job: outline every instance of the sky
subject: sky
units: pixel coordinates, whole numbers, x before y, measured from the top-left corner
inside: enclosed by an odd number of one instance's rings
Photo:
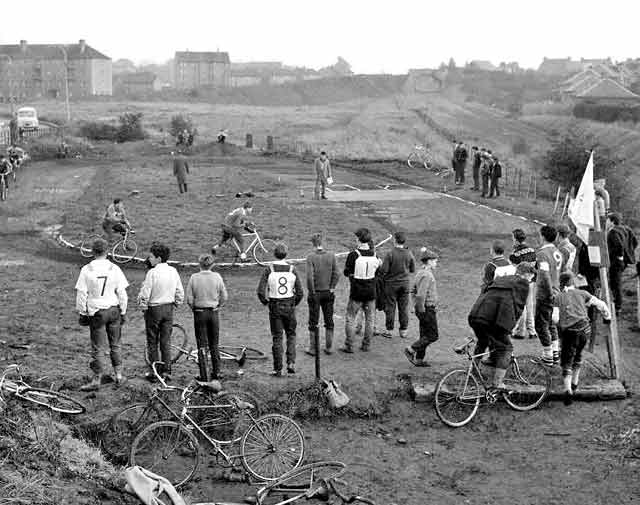
[[[29,43],[73,43],[81,39],[113,59],[127,58],[137,63],[166,62],[177,51],[227,51],[232,61],[280,61],[284,64],[317,68],[333,64],[339,55],[349,62],[356,73],[406,73],[408,69],[435,67],[452,56],[458,65],[476,59],[489,60],[496,64],[502,61],[517,61],[526,68],[537,68],[544,57],[602,58],[611,56],[615,61],[640,56],[637,27],[640,16],[640,2],[633,0],[594,1],[590,0],[454,0],[320,0],[191,0],[187,2],[159,0],[107,0],[102,2],[82,0],[31,0],[3,4],[0,44],[18,43],[23,38]]]

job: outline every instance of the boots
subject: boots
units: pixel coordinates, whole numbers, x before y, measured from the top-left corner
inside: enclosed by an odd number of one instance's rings
[[[314,329],[316,330],[310,330],[309,333],[309,345],[308,349],[305,350],[305,353],[312,356],[315,356],[316,352],[316,347],[317,341],[319,337],[319,329]]]
[[[573,393],[572,380],[572,376],[569,372],[569,374],[563,377],[564,393],[564,403],[567,407],[573,403]]]
[[[122,371],[122,367],[123,366],[119,365],[118,366],[114,366],[115,380],[116,385],[120,385],[126,382],[126,377],[123,376]]]
[[[326,328],[325,333],[325,347],[324,352],[328,355],[332,354],[333,352],[332,348],[333,342],[334,330],[335,329],[331,328],[332,329]]]
[[[82,391],[94,391],[99,389],[101,384],[102,374],[95,374],[90,382],[86,384],[81,386],[80,389]]]
[[[198,364],[200,375],[198,380],[206,382],[209,380],[208,375],[207,367],[206,363],[209,358],[208,355],[208,348],[198,348]]]

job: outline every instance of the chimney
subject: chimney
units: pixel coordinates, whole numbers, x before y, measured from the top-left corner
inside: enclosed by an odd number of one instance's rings
[[[86,43],[85,39],[80,39],[79,41],[80,53],[84,53],[86,48]]]
[[[20,40],[20,46],[21,50],[23,53],[26,52],[27,48],[27,41],[25,40]]]

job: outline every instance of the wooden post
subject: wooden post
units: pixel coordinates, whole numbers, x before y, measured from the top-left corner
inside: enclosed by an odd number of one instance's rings
[[[567,192],[563,206],[562,215],[561,214],[561,219],[563,219],[565,215],[565,213],[568,213],[568,206],[570,202],[570,194],[571,193]]]
[[[601,258],[599,269],[601,285],[601,292],[610,310],[612,318],[607,337],[607,344],[611,374],[611,378],[622,380],[622,372],[620,364],[620,351],[619,338],[617,328],[617,319],[615,311],[615,307],[612,301],[609,286],[607,263],[604,256],[608,254],[606,237],[600,245],[600,250]],[[601,233],[601,227],[597,207],[594,202],[594,230]]]
[[[273,152],[274,148],[274,141],[273,136],[269,135],[268,135],[266,139],[267,141],[267,151],[272,152]]]
[[[552,216],[556,213],[558,206],[560,194],[562,188],[561,185],[559,185],[557,190],[554,207],[553,209]],[[564,209],[563,207],[563,211],[564,213]]]
[[[534,173],[533,180],[533,200],[536,201],[537,199],[537,178]]]
[[[529,180],[528,182],[526,194],[525,198],[527,199],[529,198],[529,194],[532,182],[533,175],[531,172],[529,176]]]
[[[520,167],[518,170],[517,193],[519,197],[520,195],[521,197],[521,183],[522,171]]]

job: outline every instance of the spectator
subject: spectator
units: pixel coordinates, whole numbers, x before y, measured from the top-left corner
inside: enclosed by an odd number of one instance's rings
[[[536,296],[535,319],[535,328],[543,348],[542,362],[547,365],[552,365],[559,362],[559,347],[557,329],[552,321],[553,299],[559,291],[559,275],[562,265],[562,256],[554,244],[557,237],[557,231],[553,226],[543,225],[540,230],[540,234],[543,245],[536,252]]]
[[[600,225],[601,229],[605,229],[606,225],[607,209],[603,191],[600,189],[596,188],[594,194],[595,192],[595,204],[597,215],[600,221]]]
[[[472,168],[473,172],[473,185],[472,190],[477,191],[480,189],[480,169],[482,162],[482,154],[478,150],[478,146],[472,146],[473,162]]]
[[[561,272],[570,272],[574,271],[574,266],[576,254],[576,249],[569,239],[571,232],[569,227],[565,224],[560,224],[557,228],[558,236],[557,247],[561,254],[563,259],[562,263]]]
[[[385,297],[385,316],[386,330],[381,335],[387,338],[391,338],[394,327],[395,314],[397,305],[399,324],[399,334],[401,338],[406,338],[408,329],[409,317],[409,305],[411,286],[411,276],[415,271],[415,259],[412,253],[406,248],[406,234],[400,231],[394,234],[394,248],[385,257],[379,270],[383,281]]]
[[[564,404],[569,406],[572,402],[572,396],[578,386],[582,352],[589,338],[591,326],[586,307],[593,307],[602,312],[606,322],[612,318],[607,304],[586,291],[574,287],[574,275],[570,272],[565,272],[560,275],[560,291],[555,300],[555,305],[558,309],[558,326],[560,341],[562,342],[561,361],[562,372],[565,394]]]
[[[186,303],[193,312],[195,337],[198,349],[198,362],[201,382],[219,378],[219,311],[227,301],[228,295],[222,278],[219,273],[210,271],[215,260],[211,254],[203,254],[198,258],[200,271],[192,275],[188,282],[186,292]],[[210,359],[211,365],[211,375],[209,376],[206,362]]]
[[[455,185],[463,185],[465,181],[465,173],[466,165],[468,157],[468,151],[464,143],[460,142],[456,146],[454,150],[453,157],[453,165],[455,172]]]
[[[525,306],[529,290],[529,285],[534,275],[534,268],[525,263],[520,263],[516,269],[515,274],[499,277],[478,297],[469,314],[468,321],[477,338],[476,348],[472,354],[476,355],[484,353],[488,346],[490,350],[490,358],[482,362],[495,369],[491,378],[491,385],[496,388],[504,388],[503,382],[513,349],[509,336]]]
[[[483,271],[483,275],[481,287],[481,292],[485,292],[488,286],[493,282],[496,277],[515,274],[515,267],[505,258],[504,253],[505,247],[503,242],[499,240],[495,240],[490,249],[491,256],[489,262],[485,264]]]
[[[419,339],[410,346],[404,349],[405,356],[414,366],[421,367],[431,366],[425,359],[427,347],[439,339],[436,309],[438,301],[437,286],[433,271],[437,268],[438,254],[424,247],[420,256],[422,268],[417,272],[413,291],[414,297],[414,309],[419,322]]]
[[[490,181],[490,185],[489,198],[496,197],[500,197],[499,180],[502,176],[502,167],[500,163],[498,157],[494,156],[491,170]]]
[[[366,228],[360,228],[355,233],[357,240],[356,249],[350,252],[345,261],[344,275],[350,279],[350,293],[346,311],[345,324],[345,344],[339,350],[346,353],[353,353],[353,349],[355,330],[355,323],[359,312],[363,310],[365,319],[364,328],[364,333],[360,349],[369,352],[371,340],[373,335],[374,317],[376,306],[376,272],[381,263],[370,244],[371,238],[370,231]]]
[[[91,344],[91,358],[90,367],[93,373],[93,378],[88,384],[81,386],[80,390],[87,391],[94,390],[100,387],[102,376],[105,369],[105,349],[109,348],[111,361],[114,371],[116,384],[121,384],[124,380],[122,372],[122,359],[120,350],[121,334],[121,326],[125,323],[128,300],[126,289],[129,285],[124,275],[119,267],[107,260],[108,243],[103,239],[96,239],[92,244],[92,252],[96,258],[82,268],[75,287],[76,291],[76,309],[85,323],[89,325]]]
[[[179,192],[182,194],[187,192],[187,174],[189,174],[189,166],[186,158],[182,156],[181,151],[178,151],[178,154],[172,153],[174,155],[173,164],[173,175],[176,177],[179,188]]]
[[[576,287],[579,287],[578,282],[579,278],[585,283],[584,290],[594,296],[599,297],[601,288],[599,267],[591,265],[588,252],[588,246],[580,240],[577,248],[577,252],[576,256],[578,265],[577,264],[578,278],[573,280]],[[590,337],[594,342],[597,338],[597,326],[596,322],[597,310],[592,304],[587,311],[589,319],[591,323],[591,330]]]
[[[335,297],[334,291],[339,280],[338,268],[335,254],[324,250],[323,245],[323,237],[319,232],[311,236],[311,242],[315,249],[306,259],[307,297],[309,308],[309,321],[308,325],[310,334],[309,348],[306,352],[311,355],[315,355],[316,343],[319,338],[319,322],[320,312],[322,310],[325,329],[325,344],[324,353],[332,354],[332,349],[334,329],[334,322],[333,318]]]
[[[489,151],[486,151],[483,157],[480,173],[482,181],[482,190],[481,197],[486,198],[489,194],[489,182],[491,177],[492,167],[492,158]]]
[[[314,190],[314,199],[327,199],[325,192],[327,185],[329,185],[332,180],[332,172],[331,165],[328,159],[326,152],[322,151],[319,157],[314,162],[315,185]]]
[[[184,300],[184,290],[179,274],[175,268],[167,264],[170,253],[170,248],[161,243],[154,243],[150,248],[149,261],[152,267],[146,274],[138,295],[138,304],[144,315],[146,334],[147,351],[151,365],[160,358],[163,363],[157,370],[165,380],[171,380],[171,339],[174,311]],[[144,375],[149,381],[154,381],[155,377],[152,370]]]
[[[604,202],[605,214],[609,213],[610,207],[610,196],[608,190],[605,189],[606,181],[604,178],[594,180],[594,186],[596,191],[602,198]]]
[[[637,240],[631,229],[622,224],[622,216],[616,212],[608,214],[607,223],[607,243],[609,254],[609,260],[610,264],[609,275],[610,288],[615,306],[616,316],[620,314],[623,300],[622,295],[622,273],[629,264],[635,263],[635,250],[637,246]]]
[[[293,265],[289,265],[285,260],[287,253],[286,244],[278,243],[274,250],[275,261],[265,269],[258,284],[257,293],[260,302],[264,305],[268,305],[270,329],[273,341],[272,349],[273,359],[273,369],[272,376],[281,378],[283,365],[283,331],[286,336],[286,351],[287,373],[295,375],[296,347],[296,331],[297,323],[295,309],[303,298],[304,294],[301,281],[298,274]]]
[[[532,279],[529,286],[529,292],[524,310],[513,331],[513,338],[518,339],[524,339],[526,333],[531,338],[537,338],[534,319],[534,307],[535,283]],[[516,266],[523,263],[531,266],[535,266],[536,260],[536,254],[534,249],[526,244],[526,233],[521,229],[514,229],[512,233],[513,237],[513,251],[509,258],[510,262]]]

